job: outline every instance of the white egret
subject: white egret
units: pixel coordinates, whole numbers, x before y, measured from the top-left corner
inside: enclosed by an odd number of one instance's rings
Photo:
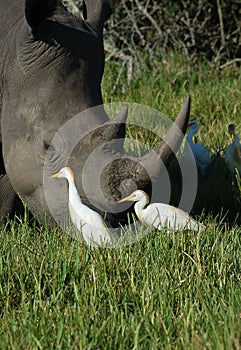
[[[82,234],[83,238],[88,246],[104,246],[107,244],[111,243],[111,238],[108,229],[107,224],[104,220],[100,214],[91,209],[82,202],[74,182],[74,174],[70,167],[64,167],[57,173],[51,176],[51,178],[64,178],[68,181],[69,187],[69,200],[68,205],[71,221]]]
[[[241,173],[241,147],[238,135],[236,133],[234,124],[230,124],[228,128],[229,132],[231,136],[232,142],[226,149],[225,156],[225,161],[229,170],[232,174],[235,174],[235,169],[237,169],[240,175]]]
[[[190,128],[190,130],[187,135],[186,139],[189,144],[194,156],[196,163],[197,167],[201,172],[202,173],[204,172],[206,167],[212,162],[208,148],[200,144],[194,143],[193,141],[193,137],[198,131],[198,123],[196,119],[193,119],[189,121],[188,125]]]
[[[148,205],[149,201],[149,197],[144,191],[140,190],[135,190],[131,195],[120,200],[119,202],[132,201],[136,202],[134,209],[137,216],[142,223],[147,226],[152,226],[159,230],[166,227],[171,231],[177,231],[181,229],[188,229],[196,231],[201,230],[201,231],[205,230],[205,226],[199,223],[190,217],[189,214],[178,208],[162,203],[153,203]]]

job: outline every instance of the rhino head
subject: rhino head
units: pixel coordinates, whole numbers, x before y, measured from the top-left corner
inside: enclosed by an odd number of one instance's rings
[[[168,165],[174,152],[178,150],[187,126],[190,109],[190,98],[186,99],[179,115],[163,141],[148,154],[142,157],[127,157],[123,149],[123,141],[125,137],[125,127],[128,112],[126,107],[111,121],[104,110],[100,86],[104,68],[103,25],[113,10],[114,2],[110,0],[85,0],[83,6],[84,20],[74,17],[58,0],[26,0],[25,4],[17,1],[10,5],[6,2],[6,7],[16,15],[16,6],[19,11],[19,20],[9,25],[11,29],[1,43],[3,58],[1,73],[4,79],[1,89],[2,108],[1,113],[1,128],[4,163],[7,175],[14,189],[27,205],[41,220],[46,215],[53,216],[52,208],[60,222],[67,212],[67,190],[64,182],[50,180],[49,176],[67,164],[74,170],[77,187],[84,202],[101,213],[107,212],[107,219],[115,226],[126,221],[126,211],[117,209],[117,202],[123,193],[130,193],[134,182],[136,187],[150,192],[153,181],[160,178],[164,163]],[[2,28],[8,27],[3,24]]]

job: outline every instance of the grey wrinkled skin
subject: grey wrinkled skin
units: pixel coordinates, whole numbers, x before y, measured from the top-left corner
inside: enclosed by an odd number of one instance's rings
[[[160,176],[162,166],[170,161],[172,155],[179,147],[187,127],[190,109],[190,97],[185,100],[183,108],[176,120],[176,125],[180,128],[180,132],[171,128],[162,143],[150,154],[142,158],[134,159],[126,158],[122,148],[125,135],[125,124],[128,112],[125,108],[110,122],[102,104],[102,98],[100,86],[104,68],[104,56],[102,32],[104,23],[112,13],[115,4],[113,0],[85,0],[83,8],[84,20],[74,17],[58,0],[1,0],[0,5],[1,22],[0,29],[0,92],[2,153],[0,163],[5,165],[1,168],[0,187],[0,213],[17,210],[19,205],[13,203],[17,193],[41,222],[45,216],[52,218],[45,196],[43,185],[43,174],[47,185],[56,190],[50,193],[50,200],[62,217],[67,211],[67,198],[66,185],[63,181],[48,182],[49,176],[65,165],[71,166],[76,176],[76,185],[84,202],[101,213],[107,212],[107,218],[114,227],[126,220],[126,213],[115,213],[113,209],[117,206],[116,202],[121,196],[120,185],[124,179],[134,180],[137,187],[150,192],[152,181]],[[100,193],[90,185],[88,196],[83,192],[82,175],[85,162],[88,156],[98,147],[95,164],[91,169],[91,177],[98,176],[98,168],[101,163],[110,161],[103,171],[101,178],[101,191],[108,200],[104,203]],[[67,135],[57,134],[57,143],[51,144],[53,136],[65,124],[75,116],[79,116],[74,123],[76,134],[71,137],[79,137],[80,142],[69,153]],[[4,188],[3,181],[12,185],[7,187],[9,203]],[[127,180],[125,192],[129,190]],[[108,142],[108,147],[101,145]],[[99,105],[97,109],[91,108]],[[86,113],[79,113],[88,110]]]

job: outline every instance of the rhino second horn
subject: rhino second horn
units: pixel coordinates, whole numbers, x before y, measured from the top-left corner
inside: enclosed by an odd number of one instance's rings
[[[123,147],[125,136],[126,127],[126,123],[128,115],[128,108],[124,107],[112,120],[105,123],[105,129],[103,133],[103,138],[106,140],[113,140],[114,144],[113,146],[115,146],[115,140],[118,140],[118,151],[122,152],[123,151]]]
[[[155,151],[161,158],[165,164],[169,162],[170,155],[177,152],[182,142],[187,129],[190,114],[191,100],[189,95],[185,100],[183,106],[176,119],[174,123],[166,135],[162,143],[158,145],[155,147]]]

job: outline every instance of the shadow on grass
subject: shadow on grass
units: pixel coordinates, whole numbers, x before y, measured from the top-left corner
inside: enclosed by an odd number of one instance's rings
[[[227,223],[234,224],[241,224],[241,196],[236,177],[231,176],[227,168],[224,158],[215,155],[211,164],[207,168],[204,174],[198,173],[198,186],[195,201],[191,213],[192,216],[206,215],[210,215],[218,219],[224,218]],[[180,200],[182,188],[182,181],[180,169],[177,161],[175,159],[169,166],[168,170],[172,185],[171,204],[175,206],[178,206]]]

